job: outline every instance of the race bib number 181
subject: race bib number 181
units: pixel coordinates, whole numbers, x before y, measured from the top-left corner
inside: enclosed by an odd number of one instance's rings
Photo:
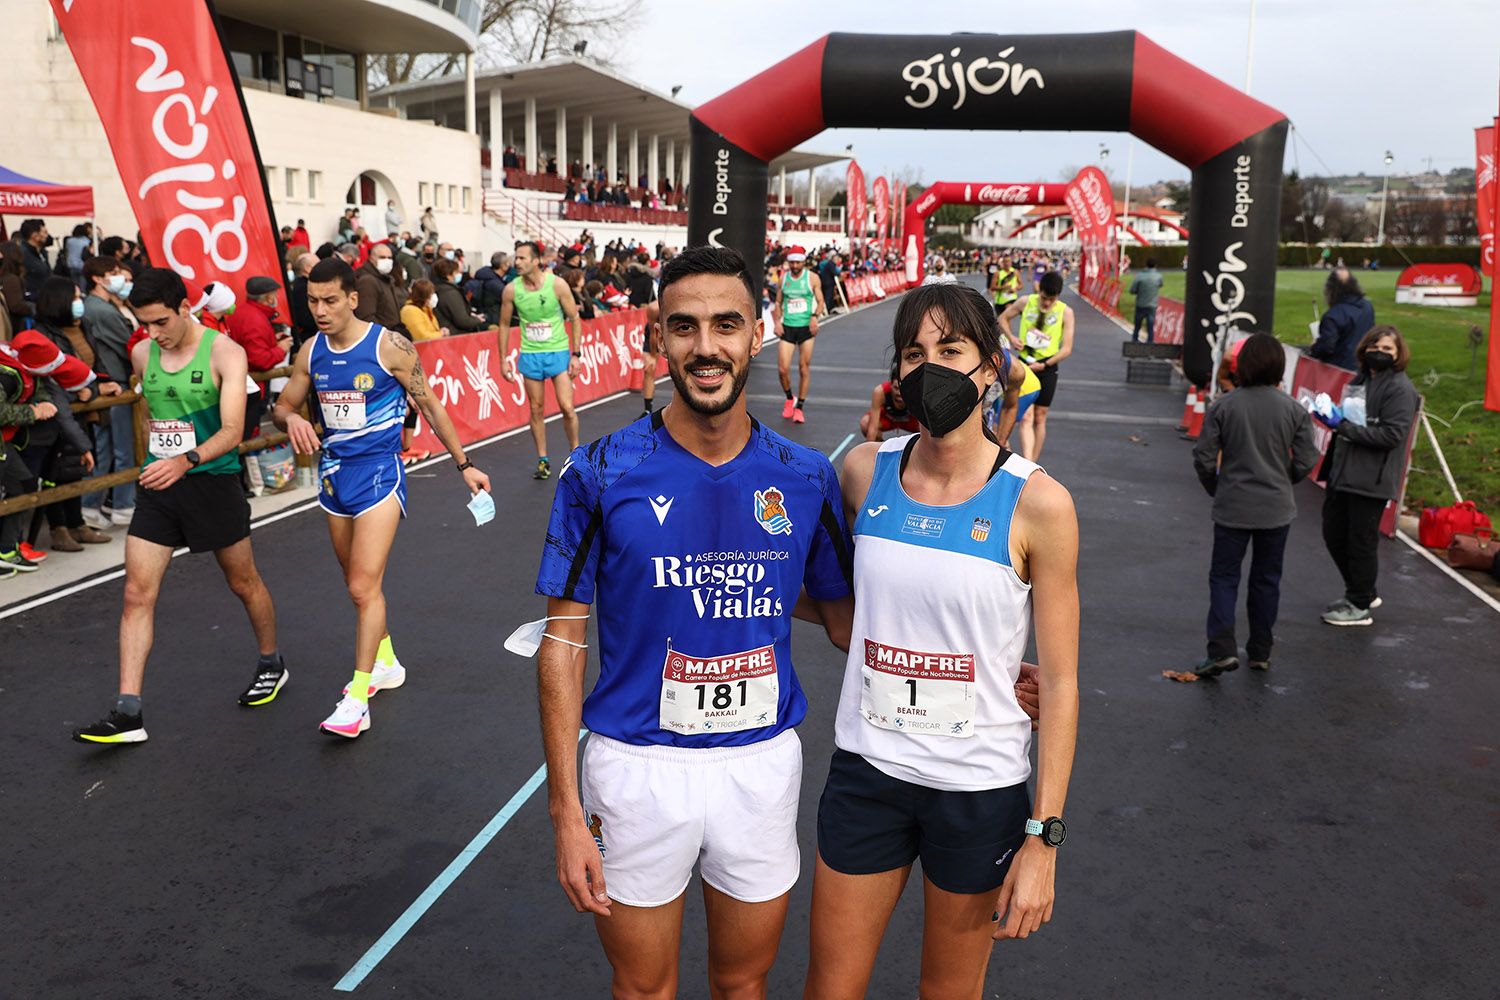
[[[973,654],[921,652],[885,645],[866,638],[864,642],[865,655],[862,670],[862,714],[872,724],[880,728],[921,735],[939,735],[963,738],[973,736],[976,699]]]
[[[711,657],[700,657],[669,649],[664,663],[660,701],[660,727],[668,731],[693,734],[737,731],[776,725],[779,690],[774,646],[768,645],[757,649]]]

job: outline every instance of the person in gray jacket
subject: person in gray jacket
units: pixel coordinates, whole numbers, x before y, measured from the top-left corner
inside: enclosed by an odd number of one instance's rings
[[[1420,403],[1419,392],[1405,373],[1410,361],[1410,351],[1396,327],[1378,324],[1361,339],[1355,353],[1360,369],[1346,390],[1342,407],[1333,407],[1327,414],[1315,411],[1316,418],[1335,432],[1319,479],[1326,478],[1327,492],[1323,510],[1323,539],[1345,582],[1345,595],[1326,608],[1321,620],[1335,626],[1362,626],[1372,624],[1371,610],[1381,604],[1377,591],[1379,528],[1386,504],[1399,496],[1406,446]]]
[[[1247,548],[1252,550],[1246,600],[1250,631],[1245,650],[1251,669],[1268,670],[1279,603],[1284,550],[1296,509],[1292,487],[1315,468],[1319,456],[1307,411],[1278,387],[1285,370],[1285,354],[1275,336],[1257,332],[1241,345],[1234,376],[1239,388],[1219,398],[1209,410],[1193,454],[1195,470],[1213,500],[1214,539],[1209,578],[1209,610],[1207,620],[1207,655],[1192,671],[1202,677],[1212,677],[1239,667],[1235,624],[1241,568]]]

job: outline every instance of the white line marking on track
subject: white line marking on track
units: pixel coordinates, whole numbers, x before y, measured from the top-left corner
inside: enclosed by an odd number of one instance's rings
[[[1399,529],[1396,536],[1404,543],[1466,589],[1496,612],[1500,612],[1500,602],[1437,557],[1418,542]]]

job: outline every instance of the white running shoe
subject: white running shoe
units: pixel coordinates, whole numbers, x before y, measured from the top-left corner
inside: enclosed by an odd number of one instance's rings
[[[116,526],[128,527],[131,523],[133,518],[135,507],[119,508],[113,510],[110,514],[111,522]]]
[[[370,728],[370,716],[368,704],[345,695],[340,701],[331,715],[320,724],[320,730],[333,734],[353,739]]]
[[[394,659],[389,663],[376,662],[372,671],[367,694],[371,697],[380,691],[397,688],[403,685],[406,678],[406,671],[398,659]],[[342,692],[347,696],[350,684],[346,684]]]
[[[89,507],[84,507],[82,514],[85,524],[97,530],[107,530],[113,523],[110,516],[97,508]]]

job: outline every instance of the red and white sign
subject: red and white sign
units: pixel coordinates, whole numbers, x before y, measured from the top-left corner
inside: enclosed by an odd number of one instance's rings
[[[735,681],[774,674],[777,670],[773,644],[755,649],[713,657],[697,657],[675,650],[668,653],[664,668],[664,678],[675,682],[692,684],[707,682]]]
[[[916,651],[883,644],[867,638],[864,642],[865,650],[865,666],[899,676],[973,682],[974,678],[974,656],[970,653],[940,653]]]
[[[1478,269],[1469,264],[1459,263],[1438,264],[1424,263],[1410,266],[1403,270],[1398,277],[1396,285],[1398,290],[1415,286],[1451,286],[1468,293],[1478,294],[1482,289],[1482,279]]]
[[[1064,200],[1072,219],[1073,226],[1081,245],[1080,292],[1090,302],[1109,313],[1116,312],[1120,292],[1118,251],[1116,243],[1113,195],[1107,178],[1099,168],[1090,166],[1083,169],[1067,187]]]
[[[1476,174],[1477,220],[1481,245],[1481,264],[1484,274],[1494,276],[1494,233],[1496,197],[1495,129],[1492,125],[1475,129],[1476,149]]]
[[[51,217],[90,217],[94,214],[93,193],[90,187],[55,184],[28,177],[0,167],[0,213],[6,212]]]
[[[80,3],[73,0],[51,0],[51,6],[98,112],[151,259],[202,285],[210,281],[226,281],[244,302],[244,283],[250,276],[281,276],[275,229],[250,128],[210,10],[204,0],[154,0],[150,3]]]
[[[875,236],[883,242],[887,237],[890,218],[890,196],[887,178],[881,176],[876,179],[872,187],[872,195],[875,213]]]
[[[867,200],[865,178],[861,169],[856,161],[851,160],[846,173],[846,204],[848,232],[851,237],[864,237],[866,224]]]
[[[1155,343],[1180,344],[1184,343],[1185,321],[1185,303],[1165,297],[1159,297],[1155,325],[1154,339]]]

